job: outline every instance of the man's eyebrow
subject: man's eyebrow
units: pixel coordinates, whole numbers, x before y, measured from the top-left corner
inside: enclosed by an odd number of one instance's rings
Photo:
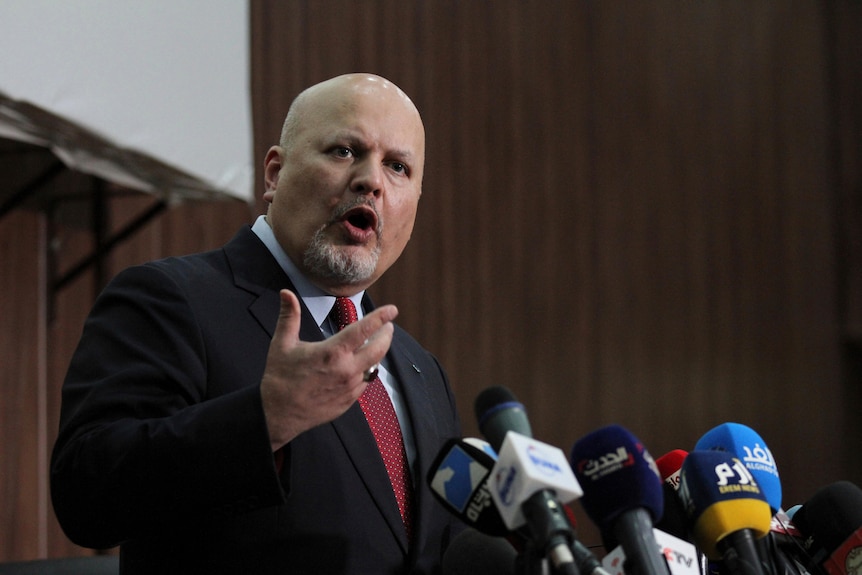
[[[361,144],[362,140],[355,133],[343,132],[338,132],[332,133],[322,138],[322,140],[328,144],[347,143],[351,145]]]
[[[336,142],[343,141],[361,148],[369,148],[365,138],[359,134],[349,131],[342,131],[332,134],[332,140]],[[411,160],[415,158],[417,154],[412,150],[408,148],[392,148],[387,151],[386,155],[392,157],[405,160]]]
[[[408,149],[394,149],[389,152],[389,156],[390,155],[399,159],[407,160],[411,160],[415,157],[415,153]]]

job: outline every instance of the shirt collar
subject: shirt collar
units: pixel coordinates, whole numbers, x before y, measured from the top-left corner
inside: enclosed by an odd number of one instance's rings
[[[289,257],[278,242],[265,216],[261,215],[256,220],[251,229],[260,239],[271,253],[291,281],[298,295],[309,310],[318,326],[324,327],[335,301],[335,296],[324,291],[313,284],[306,278]],[[364,316],[361,303],[364,293],[363,291],[349,297],[356,307],[359,320]]]

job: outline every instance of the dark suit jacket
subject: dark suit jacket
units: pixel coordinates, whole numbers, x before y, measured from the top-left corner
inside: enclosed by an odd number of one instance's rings
[[[442,552],[461,525],[432,497],[425,477],[444,440],[461,434],[452,392],[437,360],[398,326],[388,356],[390,370],[400,383],[409,408],[418,456],[413,472],[417,511],[414,543],[408,547],[394,496],[372,435],[357,403],[338,419],[304,433],[289,444],[280,474],[275,470],[258,387],[279,310],[278,289],[293,286],[260,240],[246,227],[222,249],[180,258],[171,258],[128,269],[117,276],[98,299],[88,319],[64,383],[60,431],[52,456],[51,493],[57,515],[70,540],[86,547],[105,548],[120,544],[123,573],[142,573],[431,573],[438,570]],[[323,336],[303,305],[301,339],[318,341]]]

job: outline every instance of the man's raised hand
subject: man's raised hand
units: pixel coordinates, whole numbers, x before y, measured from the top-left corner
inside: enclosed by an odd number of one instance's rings
[[[280,293],[281,306],[275,331],[269,347],[264,373],[261,382],[261,395],[273,452],[301,433],[316,426],[333,420],[345,412],[360,396],[367,384],[363,379],[363,372],[380,362],[387,352],[391,343],[394,329],[392,322],[398,313],[394,305],[382,306],[322,342],[304,342],[299,339],[301,308],[297,296],[284,288]]]

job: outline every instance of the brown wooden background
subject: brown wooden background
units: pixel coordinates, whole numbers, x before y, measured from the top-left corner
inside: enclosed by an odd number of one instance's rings
[[[377,301],[397,303],[401,322],[442,359],[450,372],[468,435],[478,435],[472,411],[475,396],[488,385],[505,384],[527,405],[536,437],[568,451],[576,439],[601,426],[619,422],[637,435],[656,457],[674,448],[691,449],[702,433],[725,420],[746,423],[763,435],[779,464],[787,506],[803,502],[818,487],[842,478],[862,484],[862,426],[859,421],[862,373],[862,5],[859,1],[643,2],[425,0],[303,1],[252,1],[252,79],[256,158],[275,140],[289,101],[302,87],[339,73],[370,70],[392,79],[411,95],[423,114],[429,138],[425,188],[412,244],[372,293]],[[174,207],[110,253],[100,271],[89,271],[54,295],[49,281],[88,253],[94,241],[84,227],[94,182],[82,175],[64,174],[49,184],[64,200],[12,212],[0,220],[0,561],[81,554],[59,531],[47,495],[47,460],[56,430],[60,383],[92,299],[105,279],[131,263],[218,246],[262,208],[219,202]],[[13,190],[48,160],[4,144],[0,185]],[[115,231],[153,200],[110,189],[106,228]],[[586,517],[580,516],[585,539],[592,533]]]

